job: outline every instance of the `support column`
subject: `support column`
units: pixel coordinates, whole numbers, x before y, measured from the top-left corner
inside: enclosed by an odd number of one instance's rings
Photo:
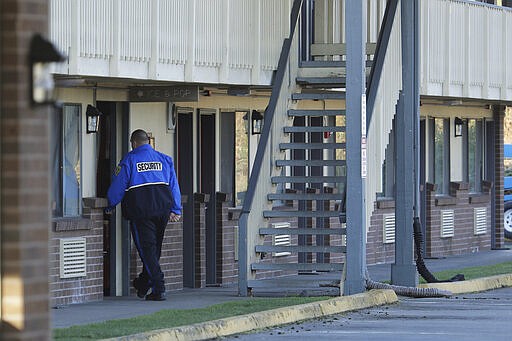
[[[364,196],[365,190],[366,166],[366,129],[365,62],[366,22],[366,1],[346,1],[345,19],[347,55],[346,74],[346,126],[347,176],[346,197],[351,199],[346,201],[347,231],[346,278],[344,285],[344,295],[350,295],[365,292],[366,248],[366,223],[365,200]]]
[[[419,199],[417,191],[419,183],[419,177],[415,175],[419,170],[418,160],[419,146],[419,67],[418,63],[419,53],[419,37],[418,16],[419,4],[417,0],[410,1],[401,1],[402,47],[402,86],[403,90],[400,95],[396,119],[396,198],[395,215],[396,219],[395,232],[395,262],[391,268],[391,279],[393,284],[408,286],[417,286],[418,278],[414,262],[413,217],[419,217]]]
[[[494,192],[494,206],[494,211],[492,215],[494,220],[491,226],[494,226],[494,231],[492,231],[492,249],[499,249],[504,247],[504,237],[503,233],[504,229],[504,162],[504,119],[506,107],[499,105],[493,106],[494,124],[494,184],[492,192]]]

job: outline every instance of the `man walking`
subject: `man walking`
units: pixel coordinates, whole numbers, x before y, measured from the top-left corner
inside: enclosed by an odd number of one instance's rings
[[[123,216],[130,221],[131,233],[143,265],[143,271],[132,281],[139,297],[154,301],[161,301],[166,299],[165,293],[164,276],[159,263],[163,238],[167,223],[179,221],[182,209],[180,191],[175,172],[172,157],[154,150],[149,143],[149,136],[144,130],[138,129],[133,132],[130,139],[132,150],[121,161],[115,171],[107,194],[109,205],[107,212],[111,211],[121,201]],[[150,288],[152,292],[148,294]]]

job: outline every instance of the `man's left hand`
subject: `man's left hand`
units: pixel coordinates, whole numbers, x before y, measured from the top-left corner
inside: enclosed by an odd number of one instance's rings
[[[172,222],[177,222],[181,219],[181,215],[176,214],[171,212],[170,214],[169,221]]]

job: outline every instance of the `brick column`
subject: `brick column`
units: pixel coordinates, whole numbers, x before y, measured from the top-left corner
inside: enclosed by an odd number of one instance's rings
[[[206,285],[206,232],[205,209],[205,204],[209,202],[210,198],[210,194],[194,193],[194,250],[195,263],[194,288],[204,288]]]
[[[235,229],[234,225],[229,223],[229,216],[228,207],[232,199],[231,194],[217,192],[216,197],[216,208],[217,212],[216,217],[217,221],[216,240],[217,240],[216,244],[217,248],[216,253],[216,274],[217,284],[234,283],[235,257]]]
[[[434,251],[433,248],[433,243],[434,235],[438,235],[440,227],[440,219],[438,215],[433,215],[432,211],[435,204],[435,194],[437,187],[437,185],[430,183],[425,183],[426,197],[426,235],[424,236],[425,248],[425,257],[432,257]]]
[[[2,237],[0,247],[2,254],[0,267],[2,326],[0,330],[0,340],[50,340],[48,265],[48,239],[50,229],[48,192],[50,183],[49,168],[49,153],[48,122],[53,109],[49,106],[30,107],[30,94],[29,67],[27,62],[31,37],[36,31],[45,35],[48,25],[48,2],[44,0],[3,0],[0,4],[0,104],[1,108],[0,123],[0,187],[1,191],[0,208]]]
[[[494,141],[495,147],[495,172],[494,177],[495,187],[495,220],[494,222],[495,230],[491,232],[495,234],[495,243],[491,246],[494,248],[502,248],[504,245],[504,182],[504,146],[503,148],[504,140],[504,119],[506,107],[497,105],[493,107],[495,137]]]

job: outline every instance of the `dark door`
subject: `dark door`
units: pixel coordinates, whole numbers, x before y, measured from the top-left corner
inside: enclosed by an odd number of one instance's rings
[[[199,152],[199,172],[199,192],[210,195],[210,199],[206,205],[206,215],[205,219],[206,227],[206,285],[216,284],[216,238],[215,181],[216,177],[215,166],[215,115],[207,112],[199,112],[199,119],[198,140]]]
[[[234,205],[235,179],[235,112],[223,112],[220,117],[220,187],[220,191],[224,193],[232,194],[232,199],[231,204]]]
[[[176,157],[176,164],[178,181],[182,195],[185,199],[182,204],[183,208],[183,280],[183,286],[193,288],[195,280],[194,274],[195,264],[195,257],[194,218],[193,195],[193,118],[192,112],[178,112],[176,130],[176,149],[175,153]]]

